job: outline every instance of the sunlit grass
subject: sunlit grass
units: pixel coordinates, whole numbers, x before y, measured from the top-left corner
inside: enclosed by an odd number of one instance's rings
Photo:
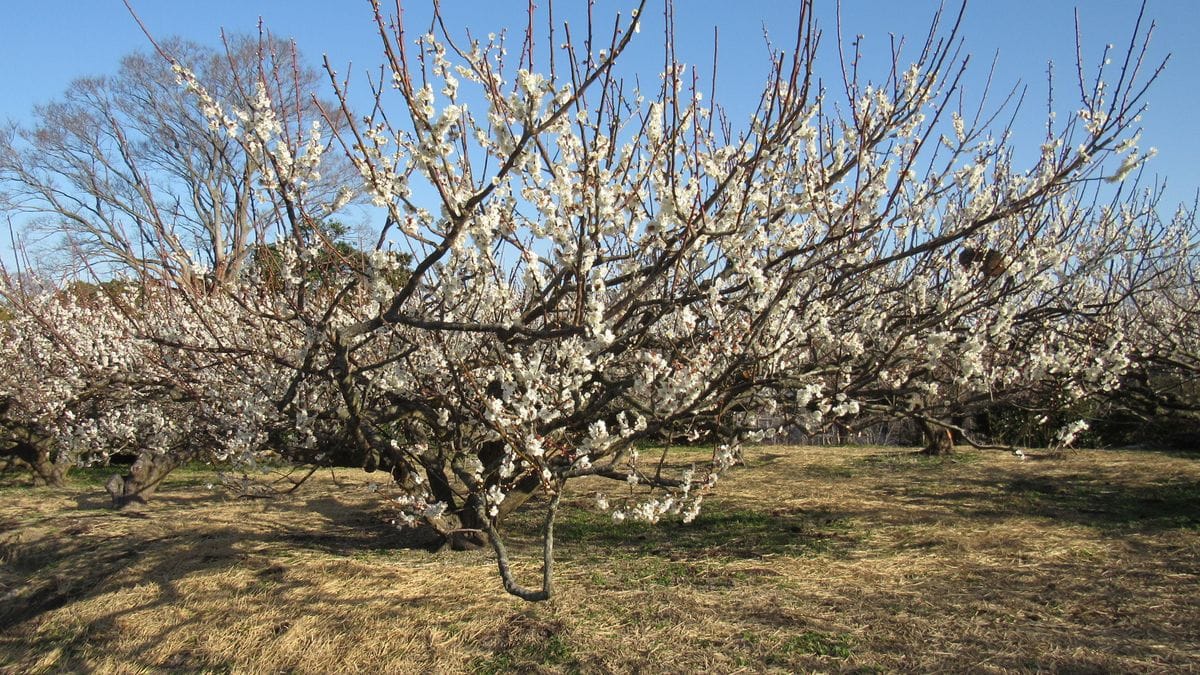
[[[1000,452],[968,452],[949,458],[928,458],[892,448],[763,448],[748,453],[745,467],[729,474],[694,523],[618,524],[594,505],[593,492],[614,489],[612,481],[585,481],[566,495],[558,522],[557,598],[532,606],[503,593],[489,552],[429,553],[393,525],[379,475],[350,470],[319,473],[292,496],[241,500],[214,485],[209,467],[187,467],[171,477],[151,507],[124,514],[110,511],[98,476],[79,471],[64,490],[9,487],[0,492],[0,672],[268,671],[491,672],[963,671],[986,667],[997,670],[1159,671],[1191,668],[1200,643],[1200,461],[1183,456],[1129,452],[1080,452],[1022,460]],[[532,584],[538,576],[540,500],[504,526],[520,579]]]

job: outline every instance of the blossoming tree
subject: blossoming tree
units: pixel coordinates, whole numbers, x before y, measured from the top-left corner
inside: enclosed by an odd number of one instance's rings
[[[745,443],[787,424],[815,428],[887,417],[916,417],[938,428],[945,412],[988,398],[1048,389],[1078,395],[1109,387],[1125,356],[1119,324],[1108,318],[1104,273],[1158,244],[1137,218],[1100,204],[1085,188],[1133,172],[1146,155],[1135,146],[1144,64],[1132,48],[1114,85],[1080,82],[1080,107],[1048,129],[1039,153],[1023,165],[991,113],[960,108],[957,19],[935,23],[919,51],[874,82],[858,74],[855,55],[844,56],[842,91],[825,90],[814,73],[820,35],[810,3],[803,1],[794,49],[777,52],[752,118],[736,125],[673,56],[673,36],[665,32],[665,70],[648,90],[622,79],[618,63],[644,21],[644,1],[601,40],[588,24],[586,42],[569,37],[550,63],[536,63],[533,24],[512,56],[502,35],[462,41],[435,16],[435,31],[414,36],[373,2],[386,73],[367,116],[356,116],[338,75],[328,68],[340,107],[322,108],[306,141],[281,131],[281,111],[264,86],[247,102],[221,100],[192,69],[177,63],[174,71],[220,133],[244,153],[278,230],[271,284],[253,269],[208,295],[182,294],[163,319],[122,313],[138,325],[119,334],[159,351],[169,381],[208,376],[207,393],[192,400],[221,431],[204,437],[244,459],[271,447],[297,458],[337,444],[355,449],[367,468],[391,471],[408,518],[436,527],[453,548],[492,545],[506,590],[529,601],[550,598],[555,514],[569,483],[615,481],[596,501],[616,519],[692,518]],[[360,192],[382,212],[383,230],[366,266],[336,283],[315,283],[308,270],[329,251],[328,242],[303,236],[330,208],[330,197],[312,190],[332,138],[359,174],[342,188]],[[502,531],[506,516],[532,500],[545,511],[543,577],[539,588],[521,586],[510,569]],[[666,434],[711,441],[711,460],[669,472],[664,456],[644,458],[639,444]]]
[[[1138,293],[1122,308],[1129,322],[1133,365],[1123,378],[1122,387],[1110,397],[1109,402],[1116,413],[1146,432],[1148,438],[1136,439],[1141,442],[1167,442],[1186,443],[1194,440],[1200,432],[1200,391],[1197,384],[1200,368],[1200,262],[1197,256],[1196,205],[1180,209],[1164,227],[1168,233],[1163,253],[1150,261],[1154,274],[1141,275],[1150,279],[1153,285],[1149,292]]]

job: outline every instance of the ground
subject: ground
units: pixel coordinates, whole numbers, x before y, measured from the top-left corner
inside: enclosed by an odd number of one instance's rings
[[[203,467],[177,472],[149,509],[113,513],[97,473],[77,473],[66,490],[22,487],[7,477],[0,487],[0,672],[139,672],[169,670],[237,672],[622,672],[969,671],[1174,672],[1200,669],[1200,456],[1134,451],[1076,451],[1022,460],[1006,453],[966,453],[935,459],[898,449],[762,447],[747,453],[747,466],[732,473],[694,524],[618,525],[592,507],[592,483],[569,494],[559,525],[558,598],[529,605],[503,592],[488,552],[432,553],[403,545],[411,541],[391,524],[380,475],[348,470],[320,472],[291,496],[268,499],[232,499]],[[536,512],[509,526],[522,581],[536,581]]]

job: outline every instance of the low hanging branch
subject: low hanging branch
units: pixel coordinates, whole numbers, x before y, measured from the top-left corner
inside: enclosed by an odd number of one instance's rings
[[[833,79],[817,61],[820,27],[805,0],[790,51],[775,49],[751,119],[741,128],[675,55],[669,1],[661,18],[644,11],[561,29],[565,44],[543,44],[530,13],[518,55],[508,56],[505,34],[454,37],[436,2],[430,32],[415,34],[372,2],[382,56],[367,110],[355,110],[344,78],[327,66],[329,92],[319,92],[295,52],[263,37],[244,64],[240,42],[229,44],[229,72],[192,65],[183,48],[168,48],[168,83],[173,107],[153,109],[190,131],[176,134],[121,100],[123,136],[95,127],[52,130],[51,117],[0,142],[0,184],[27,210],[69,227],[80,254],[129,283],[110,296],[2,275],[0,335],[19,357],[0,377],[11,417],[39,423],[74,461],[101,461],[117,448],[138,448],[167,459],[187,455],[244,469],[278,456],[301,465],[355,465],[390,472],[405,522],[434,525],[454,549],[492,545],[506,590],[529,601],[551,598],[555,513],[571,482],[606,477],[625,486],[596,500],[616,520],[692,519],[748,444],[783,426],[814,432],[902,418],[965,433],[952,419],[1003,404],[1057,413],[1113,390],[1147,341],[1129,307],[1176,316],[1145,298],[1171,276],[1156,262],[1185,246],[1149,218],[1155,204],[1108,179],[1133,179],[1145,158],[1131,129],[1156,70],[1144,62],[1149,34],[1136,31],[1115,83],[1103,67],[1076,110],[1059,110],[1033,159],[1007,144],[1018,99],[967,101],[958,22],[934,24],[915,55],[892,46],[890,68],[874,81],[858,69],[868,61],[858,40]],[[548,494],[540,590],[517,584],[501,534],[507,517],[539,494]],[[173,219],[160,217],[180,190],[150,171],[212,156],[220,175],[184,175],[200,206]],[[136,205],[108,191],[74,152],[103,136],[101,150],[137,189]],[[355,201],[387,211],[383,230],[356,248],[336,214]],[[659,26],[665,50],[661,78],[641,77],[626,60],[629,46]],[[713,446],[705,461],[676,462],[673,447],[639,454],[678,436]],[[95,98],[68,95],[62,109],[79,111]],[[69,404],[87,398],[86,415]]]

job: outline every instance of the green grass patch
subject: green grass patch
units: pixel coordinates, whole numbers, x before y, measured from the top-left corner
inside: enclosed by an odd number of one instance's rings
[[[816,479],[839,480],[845,480],[855,478],[859,473],[857,467],[845,463],[828,465],[820,464],[816,464],[805,467],[803,471],[806,476]]]
[[[1029,510],[1053,518],[1075,520],[1103,529],[1134,529],[1147,530],[1200,528],[1200,480],[1168,481],[1132,486],[1081,475],[1074,475],[1052,479],[1037,476],[1016,478],[1003,487],[1008,498],[1016,501]]]
[[[778,653],[784,655],[806,655],[846,659],[851,656],[852,643],[849,634],[829,634],[816,631],[808,631],[799,635],[787,637],[778,649]]]
[[[673,555],[688,559],[700,558],[735,559],[755,558],[767,555],[805,555],[826,554],[850,548],[854,543],[850,522],[835,514],[824,512],[776,514],[714,504],[706,506],[693,523],[666,520],[653,525],[640,522],[614,522],[610,514],[581,508],[564,508],[555,526],[556,540],[565,554],[605,557],[615,554],[638,555]],[[521,516],[523,529],[540,520],[540,512]]]
[[[162,487],[187,487],[204,486],[215,481],[217,472],[211,465],[200,462],[189,462],[173,470],[164,478]],[[117,474],[125,475],[129,472],[129,465],[120,464],[96,465],[71,468],[66,477],[69,484],[93,487],[103,487],[112,475]]]
[[[983,453],[971,450],[956,450],[952,455],[927,455],[917,451],[886,451],[866,456],[850,461],[855,465],[880,469],[901,470],[915,469],[924,470],[938,470],[960,465],[979,464],[983,458]]]
[[[513,615],[504,626],[492,634],[481,636],[480,645],[491,649],[492,654],[472,659],[470,670],[475,673],[497,674],[515,672],[540,672],[545,667],[558,668],[566,666],[568,671],[577,661],[575,650],[564,634],[564,627],[560,622],[539,620],[534,613],[519,613]]]

